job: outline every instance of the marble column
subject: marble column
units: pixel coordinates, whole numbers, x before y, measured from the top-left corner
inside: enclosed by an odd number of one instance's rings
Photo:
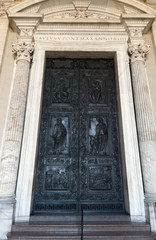
[[[5,239],[7,233],[10,229],[10,222],[12,219],[13,207],[15,200],[15,192],[17,176],[18,167],[20,155],[21,146],[23,130],[24,121],[26,105],[27,93],[29,77],[30,63],[34,49],[34,45],[31,41],[25,42],[19,40],[17,44],[13,44],[13,52],[16,56],[16,61],[17,61],[13,87],[8,112],[4,141],[2,151],[2,155],[0,165],[0,230],[2,226],[6,226],[5,232],[4,229],[0,235],[0,239]],[[8,211],[8,215],[4,214]]]
[[[150,220],[151,226],[151,230],[156,233],[156,218],[155,213],[156,191],[156,131],[154,118],[151,101],[145,64],[146,57],[150,49],[149,45],[145,45],[144,43],[137,44],[131,43],[129,46],[129,51],[131,64],[132,80],[134,99],[136,117],[138,134],[139,143],[141,160],[142,169],[144,185],[145,195],[145,200],[149,207]]]

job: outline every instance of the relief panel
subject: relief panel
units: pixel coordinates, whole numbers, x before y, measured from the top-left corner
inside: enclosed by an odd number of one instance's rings
[[[61,74],[59,80],[57,76],[57,78],[53,80],[52,89],[52,103],[70,103],[72,99],[72,79],[71,81],[70,76],[66,76],[66,78],[65,79],[63,75],[61,78]]]
[[[70,175],[70,174],[65,167],[61,166],[55,166],[51,167],[47,167],[46,169],[45,176],[45,190],[50,190],[54,191],[59,190],[67,190],[69,189]]]
[[[112,189],[112,167],[110,166],[89,166],[88,170],[89,186],[89,190],[106,190],[108,191]]]

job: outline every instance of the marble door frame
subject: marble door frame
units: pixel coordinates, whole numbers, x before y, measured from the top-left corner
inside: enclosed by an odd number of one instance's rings
[[[127,52],[127,41],[128,37],[123,37],[109,41],[101,41],[101,38],[90,38],[88,44],[88,38],[82,38],[78,37],[76,40],[69,35],[69,38],[62,38],[61,35],[59,39],[51,38],[43,38],[36,37],[35,42],[35,49],[32,66],[30,74],[30,81],[28,95],[24,131],[20,162],[17,185],[16,196],[15,221],[26,221],[30,218],[33,199],[33,189],[36,165],[36,157],[40,124],[40,120],[42,101],[42,93],[44,76],[45,62],[46,55],[53,57],[66,56],[80,57],[85,56],[96,58],[100,57],[113,57],[115,62],[118,108],[119,124],[121,148],[121,152],[123,173],[123,180],[126,212],[130,214],[131,221],[145,221],[145,213],[144,196],[142,179],[139,153],[135,118],[130,74],[129,63],[129,58]]]

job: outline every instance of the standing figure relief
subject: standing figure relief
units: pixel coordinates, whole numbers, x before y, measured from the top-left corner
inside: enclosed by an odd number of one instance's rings
[[[52,145],[53,150],[58,151],[56,152],[60,152],[64,150],[66,145],[66,141],[67,131],[65,127],[62,122],[62,119],[61,118],[57,118],[57,121],[54,127],[53,133],[51,137],[52,137],[53,141],[53,147]]]
[[[94,135],[90,135],[90,152],[93,154],[106,154],[106,151],[108,139],[108,130],[106,124],[103,119],[102,117],[95,121],[99,121],[98,122],[94,131],[95,131],[95,134]]]
[[[92,85],[91,83],[89,98],[90,96],[90,101],[95,104],[98,103],[99,103],[99,102],[101,98],[101,90],[102,92],[101,85],[101,81],[97,80],[92,81]]]

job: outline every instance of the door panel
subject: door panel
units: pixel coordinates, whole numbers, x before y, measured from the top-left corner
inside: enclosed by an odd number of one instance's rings
[[[98,212],[120,212],[124,211],[122,187],[121,164],[120,159],[118,131],[116,101],[116,97],[113,60],[103,59],[94,60],[84,59],[47,59],[46,66],[45,83],[43,97],[43,103],[38,158],[38,163],[36,177],[34,204],[33,213],[72,212],[78,212],[83,204],[85,211]]]

